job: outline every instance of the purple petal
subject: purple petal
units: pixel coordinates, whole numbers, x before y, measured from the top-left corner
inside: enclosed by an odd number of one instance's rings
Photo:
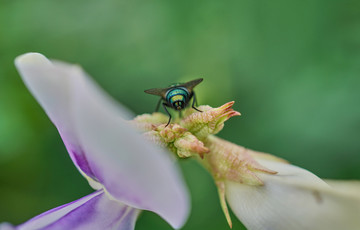
[[[176,228],[181,227],[187,217],[188,203],[186,193],[181,179],[175,170],[177,166],[172,162],[167,153],[149,143],[122,119],[120,114],[115,107],[108,103],[109,99],[100,90],[96,85],[87,78],[78,78],[74,84],[77,88],[74,99],[74,122],[78,135],[79,139],[89,160],[89,163],[97,178],[111,195],[122,202],[140,209],[150,210],[156,212]]]
[[[86,157],[78,143],[77,138],[73,130],[73,123],[70,112],[71,94],[71,78],[79,71],[79,67],[75,66],[68,66],[64,68],[60,65],[55,65],[48,60],[43,55],[35,53],[30,53],[18,57],[15,61],[16,66],[26,85],[44,109],[47,114],[58,130],[62,138],[71,158],[76,166],[81,172],[86,174],[89,178],[95,178],[87,162]]]
[[[95,230],[102,229],[133,230],[135,226],[135,222],[139,213],[139,210],[130,207],[120,203],[120,202],[109,199],[108,195],[105,194],[103,190],[100,190],[78,200],[50,210],[31,219],[23,224],[15,228],[18,230],[31,230],[35,229],[40,230],[56,230],[72,229],[74,230],[79,229]]]
[[[130,115],[122,106],[116,103],[104,92],[79,68],[69,65],[49,62],[45,57],[39,54],[26,54],[17,58],[16,65],[30,90],[38,100],[58,129],[76,166],[89,177],[99,181],[114,198],[125,204],[136,208],[154,211],[166,220],[175,228],[181,227],[187,218],[189,210],[188,194],[181,175],[167,152],[149,143],[123,119]]]

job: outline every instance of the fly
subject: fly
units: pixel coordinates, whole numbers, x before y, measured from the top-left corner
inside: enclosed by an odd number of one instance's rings
[[[191,99],[193,99],[191,107],[197,111],[202,112],[195,107],[195,102],[197,105],[195,94],[193,90],[194,87],[203,81],[203,78],[199,78],[185,83],[177,83],[170,86],[166,88],[156,88],[145,90],[144,92],[149,94],[156,95],[161,97],[156,107],[156,111],[158,111],[161,101],[166,112],[169,116],[169,120],[166,126],[167,127],[170,123],[172,117],[166,108],[172,108],[178,111],[182,110],[187,106]]]

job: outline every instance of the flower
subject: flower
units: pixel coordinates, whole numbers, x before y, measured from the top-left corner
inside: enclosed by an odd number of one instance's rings
[[[229,142],[215,136],[224,126],[225,121],[241,114],[232,109],[234,102],[229,102],[220,107],[200,106],[201,113],[190,109],[184,111],[184,118],[176,120],[174,124],[166,125],[168,118],[160,113],[139,115],[129,122],[122,118],[130,118],[130,112],[111,100],[79,67],[57,62],[51,62],[40,54],[24,54],[15,60],[19,71],[28,87],[43,107],[57,128],[74,163],[81,173],[97,191],[72,203],[56,208],[38,216],[19,226],[15,229],[67,229],[69,225],[73,229],[133,229],[139,210],[149,210],[157,213],[176,228],[180,228],[185,221],[189,211],[187,192],[176,166],[162,149],[167,148],[178,158],[195,157],[209,172],[213,177],[219,193],[220,203],[230,227],[232,226],[227,204],[231,207],[236,217],[240,219],[247,228],[252,230],[263,229],[357,229],[360,225],[360,182],[325,181],[308,171],[292,165],[284,160],[266,153],[257,152]],[[10,224],[1,224],[0,230],[13,229]],[[149,142],[155,143],[162,148],[156,147]],[[135,129],[141,130],[142,136]]]
[[[184,119],[175,124],[165,128],[163,124],[166,123],[166,117],[159,114],[147,115],[141,115],[133,119],[137,127],[142,129],[148,138],[161,145],[167,147],[180,157],[200,156],[199,161],[212,175],[218,188],[220,203],[230,227],[233,226],[227,206],[227,201],[234,213],[248,229],[274,229],[279,230],[288,229],[357,229],[360,225],[360,182],[332,182],[331,186],[310,172],[289,164],[284,160],[269,154],[254,151],[234,144],[214,136],[224,127],[224,122],[230,118],[241,114],[232,109],[233,101],[214,109],[208,106],[199,106],[203,113],[195,113],[191,110],[186,111]],[[183,139],[185,134],[192,137],[186,139],[182,145],[175,144]],[[340,189],[339,184],[344,186]]]
[[[220,203],[230,227],[233,226],[227,206],[227,202],[236,216],[247,228],[253,230],[272,229],[276,230],[299,229],[358,229],[360,225],[360,182],[345,182],[325,181],[308,171],[292,165],[284,160],[269,154],[254,151],[229,142],[215,136],[224,126],[224,122],[230,118],[241,114],[232,109],[233,101],[214,109],[208,106],[199,106],[203,113],[197,113],[191,110],[187,110],[183,119],[176,124],[165,127],[166,117],[156,113],[152,115],[141,115],[135,118],[136,127],[140,128],[150,140],[168,148],[181,158],[193,156],[211,173],[218,188]],[[181,145],[177,144],[181,140]]]
[[[140,210],[149,210],[158,214],[167,221],[175,228],[179,228],[184,224],[189,212],[189,203],[188,194],[182,178],[173,160],[165,151],[155,145],[151,144],[128,124],[123,118],[129,117],[131,113],[121,106],[117,104],[106,94],[84,73],[80,67],[59,62],[51,62],[42,55],[37,53],[29,53],[18,57],[15,61],[16,66],[26,85],[42,106],[58,130],[73,162],[82,175],[88,180],[90,185],[97,191],[85,197],[73,202],[46,212],[17,227],[17,229],[65,229],[69,225],[73,229],[133,229]]]

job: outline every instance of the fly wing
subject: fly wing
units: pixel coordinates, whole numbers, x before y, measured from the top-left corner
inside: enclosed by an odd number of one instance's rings
[[[178,85],[186,88],[190,91],[192,91],[194,87],[203,81],[203,78],[198,78],[200,79],[196,79],[182,84]]]
[[[167,92],[169,88],[152,88],[154,89],[149,89],[144,91],[145,93],[154,95],[161,96],[163,98],[165,98],[166,92]]]

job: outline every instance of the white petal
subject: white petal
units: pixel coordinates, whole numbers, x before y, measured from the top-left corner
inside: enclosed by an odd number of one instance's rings
[[[0,230],[16,230],[16,228],[10,224],[8,223],[0,223]]]
[[[88,176],[102,183],[107,191],[116,199],[128,205],[141,209],[151,210],[157,213],[170,223],[173,227],[178,228],[182,226],[187,218],[189,210],[188,194],[177,168],[171,160],[168,153],[148,142],[128,124],[124,121],[124,117],[128,117],[129,112],[116,103],[93,82],[86,75],[79,67],[57,62],[50,63],[43,55],[31,53],[16,58],[16,65],[28,87],[45,110],[58,129],[76,166]]]
[[[360,226],[360,186],[356,186],[357,192],[347,192],[347,190],[339,190],[330,186],[310,172],[295,166],[278,162],[274,162],[263,160],[257,160],[264,166],[279,172],[277,175],[270,175],[259,173],[259,177],[265,182],[265,186],[250,186],[232,182],[226,182],[227,199],[230,206],[235,214],[249,230],[266,229],[282,230],[311,229],[323,230],[338,229],[357,230]]]

